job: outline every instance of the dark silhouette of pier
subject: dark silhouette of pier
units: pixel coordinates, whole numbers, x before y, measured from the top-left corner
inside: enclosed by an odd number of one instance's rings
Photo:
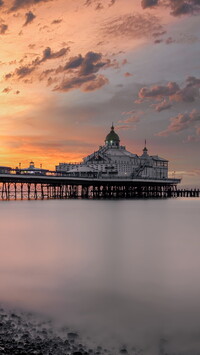
[[[0,199],[5,200],[16,199],[60,199],[77,198],[96,199],[143,198],[165,198],[188,197],[200,197],[200,189],[178,189],[177,186],[181,179],[165,179],[123,178],[110,177],[106,178],[88,177],[76,177],[53,175],[42,175],[10,174],[0,174]]]

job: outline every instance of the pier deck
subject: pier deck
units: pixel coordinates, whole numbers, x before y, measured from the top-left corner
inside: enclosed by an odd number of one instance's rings
[[[200,197],[200,190],[198,189],[189,190],[177,189],[177,184],[180,183],[180,179],[158,179],[118,177],[86,177],[63,176],[53,175],[12,174],[0,174],[0,199],[4,200],[17,199],[53,199],[82,198],[159,198],[182,197]]]

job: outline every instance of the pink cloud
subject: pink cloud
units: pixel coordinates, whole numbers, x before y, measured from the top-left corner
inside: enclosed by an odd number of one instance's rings
[[[172,133],[178,133],[189,128],[196,127],[199,131],[199,126],[195,126],[200,124],[200,112],[196,111],[198,110],[194,110],[190,113],[187,113],[183,114],[179,113],[176,117],[172,117],[170,120],[170,123],[166,130],[157,133],[158,136],[167,136],[171,134]]]
[[[159,112],[166,109],[170,108],[172,105],[168,101],[175,102],[194,102],[199,96],[200,79],[192,76],[191,76],[186,79],[186,83],[182,88],[175,82],[169,82],[165,85],[155,85],[148,87],[144,87],[140,89],[138,94],[139,100],[137,103],[140,103],[144,101],[154,100],[159,100],[163,99],[163,102],[152,106]]]

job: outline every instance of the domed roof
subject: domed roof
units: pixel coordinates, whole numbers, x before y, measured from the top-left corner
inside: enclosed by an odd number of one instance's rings
[[[114,126],[112,125],[110,133],[106,136],[105,142],[109,143],[113,143],[114,142],[119,143],[120,141],[118,134],[116,134],[114,130]]]

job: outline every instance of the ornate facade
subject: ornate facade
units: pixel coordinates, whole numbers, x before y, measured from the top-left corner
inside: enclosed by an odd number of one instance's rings
[[[125,146],[120,145],[120,139],[118,135],[115,131],[113,124],[110,131],[110,132],[105,139],[104,145],[100,146],[98,150],[83,159],[83,163],[77,164],[61,163],[56,167],[56,171],[59,172],[82,176],[94,173],[100,176],[113,176],[120,177],[143,178],[166,179],[168,178],[168,161],[156,155],[149,155],[146,143],[141,156],[127,151]]]

